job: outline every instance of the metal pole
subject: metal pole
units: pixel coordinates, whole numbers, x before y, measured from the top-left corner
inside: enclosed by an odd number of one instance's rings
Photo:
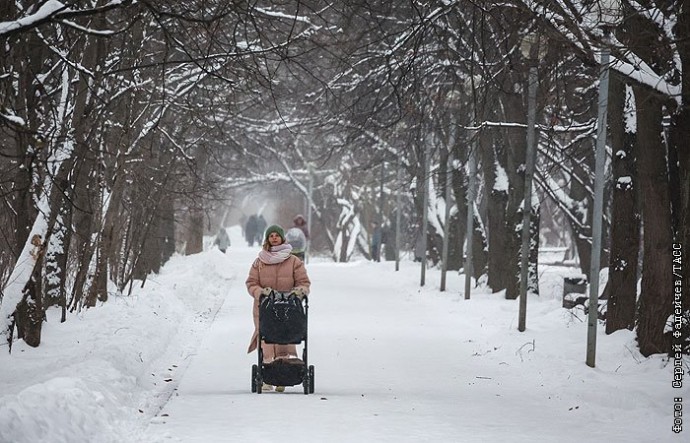
[[[527,298],[527,293],[529,273],[530,239],[530,231],[532,200],[532,184],[535,167],[537,150],[535,145],[536,139],[535,135],[536,105],[536,98],[538,75],[536,66],[532,65],[529,70],[528,89],[528,106],[526,160],[524,183],[523,218],[522,225],[521,266],[518,329],[521,333],[525,331]],[[534,63],[533,59],[530,63]]]
[[[313,182],[313,168],[310,163],[308,166],[309,179],[308,177],[308,197],[307,220],[307,229],[311,238],[312,232],[311,224],[312,216],[312,204]],[[309,263],[310,244],[311,240],[307,239],[305,250],[305,263]]]
[[[428,216],[429,194],[429,187],[428,183],[430,179],[430,135],[426,139],[424,154],[423,201],[423,212],[422,229],[420,234],[422,237],[422,242],[421,275],[420,286],[425,286],[425,278],[427,262],[427,238]]]
[[[450,231],[450,211],[452,199],[451,191],[452,185],[452,148],[455,142],[455,127],[454,123],[450,130],[448,145],[448,155],[446,163],[446,178],[445,182],[446,196],[446,201],[444,219],[444,234],[442,252],[442,267],[440,291],[445,291],[446,287],[446,279],[449,243]]]
[[[606,137],[609,73],[608,69],[609,61],[609,48],[604,48],[601,53],[599,94],[598,105],[597,132],[595,159],[594,201],[592,227],[592,244],[589,283],[589,295],[588,330],[586,364],[591,367],[595,367],[596,343],[596,334],[598,317],[599,275],[603,210],[603,199]]]
[[[381,241],[383,238],[383,233],[386,228],[384,226],[384,189],[385,163],[383,158],[381,162],[380,175],[379,204],[379,214],[377,218],[380,234],[379,242],[377,246],[378,251],[376,251],[379,262],[381,261],[385,261],[385,249]],[[381,255],[384,255],[383,260]],[[374,252],[372,246],[372,253]]]
[[[446,201],[444,219],[444,233],[442,251],[442,271],[441,276],[440,291],[445,291],[446,287],[446,278],[449,242],[450,230],[450,225],[449,221],[450,217],[451,195],[451,176],[452,172],[451,159],[451,155],[449,151],[446,166]]]
[[[478,144],[474,143],[469,146],[468,153],[468,164],[469,162],[468,175],[467,204],[466,236],[466,255],[464,267],[465,277],[465,290],[464,299],[470,299],[471,284],[471,280],[473,272],[473,253],[474,211],[474,195],[476,183],[477,167],[475,149],[472,148]],[[474,123],[475,118],[472,119]]]
[[[395,256],[396,263],[395,266],[395,270],[399,272],[400,262],[401,227],[401,218],[402,196],[402,150],[399,149],[397,160],[397,186],[398,186],[396,198],[396,211]]]
[[[384,185],[385,167],[385,163],[382,159],[381,165],[380,176],[379,204],[379,218],[380,226],[383,230],[383,225],[384,203]]]

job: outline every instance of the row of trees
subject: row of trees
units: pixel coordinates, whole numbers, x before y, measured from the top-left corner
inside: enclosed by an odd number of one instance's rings
[[[177,247],[190,254],[201,250],[205,216],[229,190],[270,182],[287,183],[306,195],[313,180],[312,212],[334,260],[347,260],[357,248],[366,250],[365,226],[373,219],[393,226],[397,193],[402,192],[404,233],[418,236],[422,213],[430,212],[428,256],[438,263],[444,234],[450,241],[448,269],[461,269],[467,227],[468,159],[477,159],[479,188],[474,201],[474,276],[509,299],[518,297],[521,229],[524,194],[527,61],[518,49],[526,33],[537,33],[543,52],[539,61],[537,189],[529,207],[533,214],[530,288],[537,289],[538,216],[543,198],[560,209],[573,235],[584,274],[589,271],[599,49],[608,45],[614,56],[610,104],[610,175],[605,224],[609,239],[601,265],[609,268],[607,332],[636,326],[643,355],[671,350],[667,325],[673,314],[672,244],[690,245],[690,143],[688,118],[690,43],[690,12],[683,2],[623,1],[620,19],[610,40],[601,32],[601,2],[576,0],[558,2],[382,1],[337,2],[151,1],[94,1],[17,1],[0,5],[0,120],[2,191],[0,266],[3,290],[0,323],[11,345],[13,328],[29,344],[38,346],[44,309],[51,304],[74,310],[106,300],[110,281],[120,292],[158,269]],[[688,316],[690,273],[683,269],[683,305]],[[455,202],[447,228],[441,210],[448,194]],[[425,210],[422,185],[430,177],[431,205]]]

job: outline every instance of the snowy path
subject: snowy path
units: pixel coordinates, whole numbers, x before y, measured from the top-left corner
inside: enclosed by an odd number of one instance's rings
[[[650,377],[658,379],[636,388],[640,367],[619,366],[620,354],[601,359],[596,370],[584,366],[584,326],[574,323],[571,335],[555,299],[532,305],[526,333],[516,331],[517,302],[509,302],[496,295],[482,294],[466,302],[458,295],[463,282],[454,274],[449,280],[450,293],[438,293],[436,274],[429,274],[427,287],[419,289],[419,267],[405,262],[400,272],[392,272],[393,263],[309,263],[308,270],[313,285],[310,306],[310,363],[315,365],[315,394],[304,396],[301,386],[288,387],[285,393],[250,393],[250,371],[257,354],[245,354],[251,332],[251,300],[244,287],[244,278],[256,251],[235,246],[228,255],[228,265],[238,269],[225,302],[180,381],[177,392],[150,425],[143,441],[218,442],[420,442],[483,442],[488,441],[533,442],[604,441],[611,442],[658,441],[659,436],[671,436],[668,406],[658,390],[671,393],[665,375],[653,362],[649,364]],[[553,329],[566,331],[553,340]]]

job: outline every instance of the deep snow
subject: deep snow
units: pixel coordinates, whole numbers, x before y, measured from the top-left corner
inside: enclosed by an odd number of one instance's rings
[[[526,332],[517,332],[518,302],[477,289],[470,300],[463,299],[464,276],[450,272],[445,293],[439,291],[440,271],[428,269],[424,288],[419,286],[419,264],[403,260],[400,272],[394,272],[394,263],[358,261],[339,265],[324,259],[312,259],[307,267],[311,280],[309,358],[315,369],[315,394],[304,396],[301,386],[259,395],[250,393],[250,372],[257,355],[245,353],[252,330],[251,301],[243,284],[257,249],[244,246],[238,226],[228,229],[233,243],[226,255],[213,248],[191,257],[174,256],[159,274],[149,277],[143,289],[136,284],[130,297],[112,293],[106,304],[72,316],[62,325],[57,311],[49,310],[41,347],[34,349],[16,341],[11,355],[0,345],[0,442],[33,442],[362,442],[488,442],[613,442],[686,441],[688,429],[678,434],[672,433],[674,398],[690,399],[688,388],[672,389],[673,366],[664,356],[643,357],[637,352],[633,333],[622,330],[608,337],[599,326],[596,368],[585,366],[587,324],[582,313],[561,308],[562,275],[573,270],[541,266],[541,296],[528,299]]]

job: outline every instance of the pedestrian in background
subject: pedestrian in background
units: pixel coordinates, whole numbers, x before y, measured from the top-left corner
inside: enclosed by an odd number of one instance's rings
[[[218,247],[221,252],[225,253],[227,249],[231,244],[230,239],[225,229],[221,226],[213,244]]]
[[[372,224],[371,249],[370,253],[373,261],[380,262],[380,253],[382,241],[382,230],[378,222],[373,222]]]

